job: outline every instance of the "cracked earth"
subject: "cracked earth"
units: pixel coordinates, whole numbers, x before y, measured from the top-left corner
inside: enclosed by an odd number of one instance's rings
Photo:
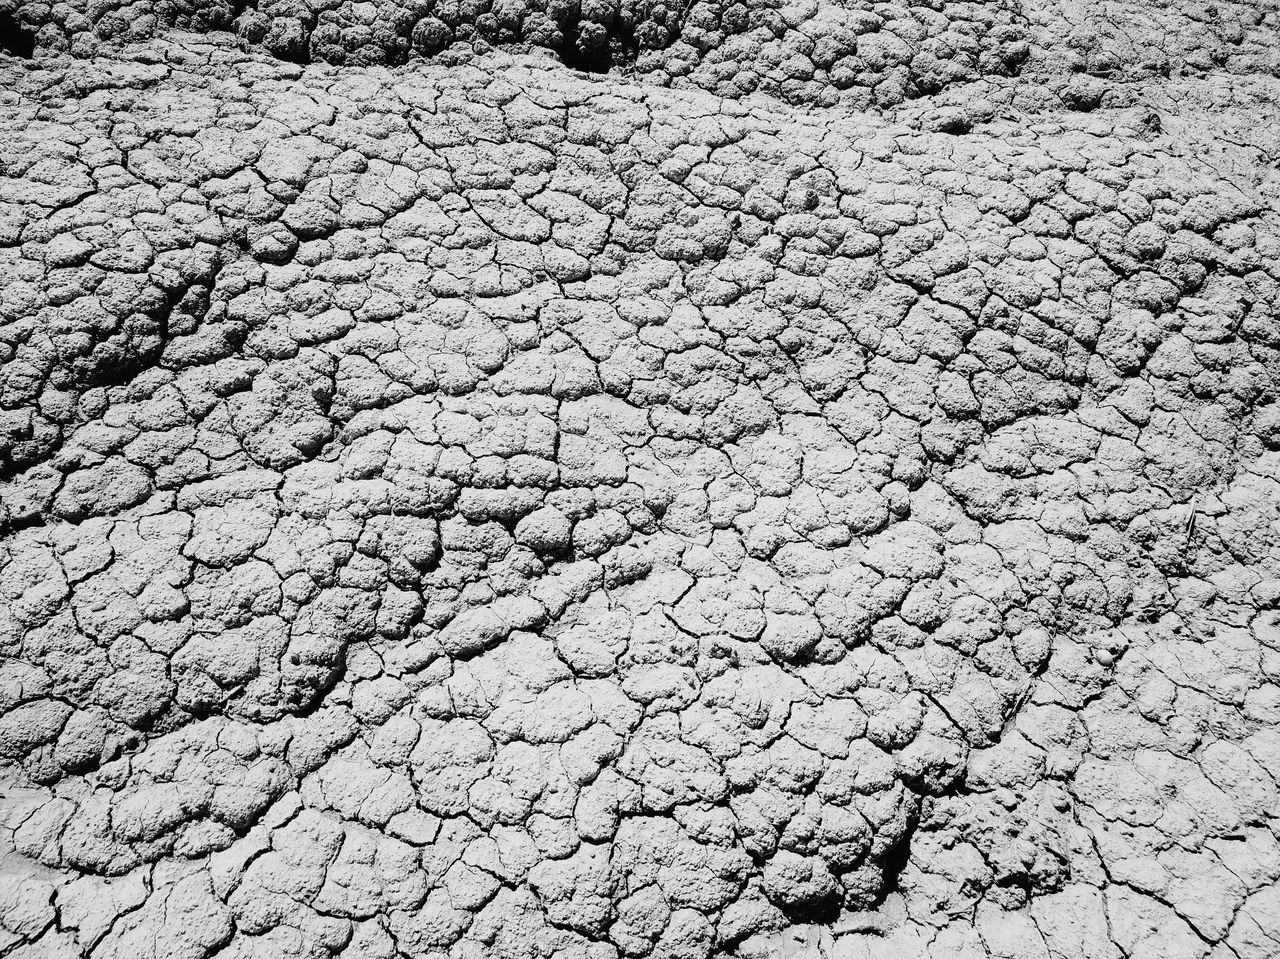
[[[0,957],[94,959],[709,959],[1277,959],[1280,941],[1280,13],[1269,0],[931,0],[498,0],[0,1]]]

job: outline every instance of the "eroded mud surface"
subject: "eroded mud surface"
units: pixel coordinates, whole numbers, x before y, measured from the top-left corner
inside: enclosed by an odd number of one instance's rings
[[[3,3],[0,82],[0,955],[18,957],[590,957],[829,956],[1266,959],[1280,954],[1280,80],[1280,17],[1269,3],[1060,2],[735,4]]]

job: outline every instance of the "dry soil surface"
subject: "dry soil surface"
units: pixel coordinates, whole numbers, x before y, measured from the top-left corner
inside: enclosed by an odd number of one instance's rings
[[[680,0],[136,0],[0,0],[0,867],[0,955],[6,959],[694,959],[780,956],[837,959],[1276,959],[1280,945],[1280,13],[1271,0],[889,0]]]

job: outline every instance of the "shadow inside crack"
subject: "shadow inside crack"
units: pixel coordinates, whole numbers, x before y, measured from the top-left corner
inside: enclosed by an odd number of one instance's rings
[[[842,912],[843,896],[837,888],[828,894],[809,899],[799,903],[788,904],[782,907],[782,911],[791,922],[798,925],[808,925],[829,926],[836,922]]]
[[[35,45],[35,36],[34,32],[22,26],[12,14],[4,11],[0,11],[0,52],[22,59],[29,59],[33,56]]]
[[[561,62],[570,69],[595,74],[607,74],[612,70],[615,64],[612,50],[608,44],[603,44],[596,47],[584,49],[582,45],[573,39],[568,39],[554,50]]]

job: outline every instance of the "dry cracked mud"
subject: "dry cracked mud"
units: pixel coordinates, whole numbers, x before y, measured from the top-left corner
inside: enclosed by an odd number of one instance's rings
[[[0,955],[6,959],[443,959],[760,959],[1276,959],[1280,945],[1280,11],[1271,0],[798,0],[0,0]]]

